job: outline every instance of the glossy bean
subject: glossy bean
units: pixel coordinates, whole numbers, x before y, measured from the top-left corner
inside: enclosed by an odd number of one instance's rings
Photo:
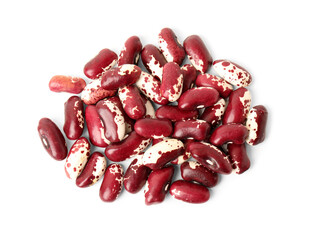
[[[145,105],[146,111],[145,116],[144,114],[144,118],[156,118],[155,114],[155,110],[150,100],[149,100],[143,95],[141,95],[142,98]]]
[[[179,99],[180,95],[181,96],[183,84],[183,76],[180,68],[176,63],[172,62],[171,62],[164,65],[163,70],[162,78],[162,82],[160,90],[163,97],[164,97],[169,100],[167,101],[173,102]]]
[[[83,103],[79,97],[77,96],[72,96],[65,102],[64,107],[64,111],[65,119],[63,129],[68,139],[72,140],[76,140],[77,139],[82,135],[84,127],[84,118],[83,114],[84,112]]]
[[[248,157],[245,144],[231,144],[231,143],[227,145],[228,153],[231,163],[232,161],[232,166],[235,173],[240,174],[241,174],[249,169],[251,163],[249,157]]]
[[[216,146],[220,146],[226,143],[243,144],[245,141],[248,135],[248,131],[246,127],[244,125],[240,124],[226,124],[220,126],[214,130],[214,131],[210,137],[210,143]]]
[[[198,141],[200,141],[205,140],[210,131],[210,124],[207,122],[203,120],[182,120],[184,121],[179,121],[175,123],[174,127],[174,131],[172,137],[175,138],[182,139],[189,138],[193,138]]]
[[[173,122],[184,120],[195,119],[197,118],[199,113],[198,112],[196,109],[187,111],[188,110],[182,110],[177,107],[179,106],[166,105],[158,108],[155,114],[158,119],[168,119]]]
[[[172,161],[170,162],[173,164],[179,165],[187,161],[191,156],[190,151],[189,153],[189,149],[188,147],[191,142],[195,142],[196,141],[192,138],[188,138],[183,141],[185,150],[183,154],[179,156],[175,159]]]
[[[258,105],[258,106],[253,107],[250,111],[247,117],[246,126],[249,132],[249,134],[246,140],[246,142],[250,145],[256,145],[264,141],[265,137],[265,132],[268,115],[267,109],[262,105]]]
[[[137,65],[139,58],[140,53],[142,49],[142,44],[138,36],[132,36],[125,41],[124,47],[119,54],[118,65],[119,66],[126,64],[135,64]]]
[[[49,84],[49,89],[54,92],[66,92],[74,94],[78,94],[82,92],[86,85],[86,83],[84,79],[77,77],[68,76],[60,75],[56,75],[51,78]]]
[[[181,67],[181,69],[183,76],[183,86],[182,93],[183,93],[189,89],[192,88],[197,77],[197,72],[196,68],[192,65],[188,64],[185,64],[185,65]]]
[[[221,97],[226,98],[228,97],[233,90],[233,89],[232,85],[223,79],[213,75],[209,74],[201,74],[199,75],[198,75],[196,80],[195,83],[197,87],[212,87],[216,89],[219,93]]]
[[[173,131],[173,127],[171,123],[171,121],[164,119],[156,119],[144,118],[146,119],[141,119],[137,120],[134,126],[135,131],[141,136],[145,137],[146,138],[160,138],[167,137],[171,135]]]
[[[200,119],[207,121],[211,126],[212,128],[217,126],[221,121],[221,120],[226,108],[226,103],[224,99],[222,98],[220,98],[217,103],[214,104],[214,105],[207,108],[206,107],[203,113],[200,117]]]

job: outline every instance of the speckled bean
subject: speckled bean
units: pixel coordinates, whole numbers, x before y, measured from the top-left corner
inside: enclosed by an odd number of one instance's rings
[[[240,124],[236,124],[232,123],[233,124],[228,124],[222,125],[215,129],[210,138],[210,143],[216,146],[220,146],[226,143],[243,144],[245,141],[248,135],[248,131],[246,127],[244,125]]]
[[[182,93],[183,93],[189,89],[193,86],[197,76],[197,72],[196,68],[192,65],[188,64],[185,64],[185,65],[181,67],[181,69],[183,76],[183,86]]]
[[[54,92],[66,92],[74,94],[78,94],[82,92],[86,85],[86,83],[84,79],[77,77],[67,76],[61,75],[57,75],[52,77],[49,83],[49,89]]]
[[[219,93],[221,97],[226,98],[228,97],[233,90],[233,89],[232,85],[223,79],[213,75],[209,74],[201,74],[199,75],[198,75],[196,80],[195,83],[197,87],[212,87],[216,89]]]
[[[222,98],[220,98],[217,103],[216,102],[213,106],[206,108],[205,109],[203,113],[200,117],[200,119],[207,121],[211,126],[212,128],[217,126],[221,121],[221,120],[226,108],[226,103],[224,99]]]
[[[174,131],[172,137],[175,138],[182,139],[189,138],[193,138],[198,141],[200,141],[205,140],[210,131],[210,124],[207,122],[203,120],[182,120],[184,121],[179,121],[175,123],[174,127]]]
[[[65,102],[64,107],[64,111],[65,119],[63,129],[68,139],[72,140],[76,140],[77,139],[82,135],[84,127],[84,112],[83,103],[79,97],[77,96],[72,96]]]
[[[238,174],[242,174],[243,173],[249,169],[251,164],[249,157],[248,157],[245,144],[233,144],[231,143],[227,145],[228,153],[230,160],[232,163],[233,171]]]
[[[167,101],[173,102],[177,100],[178,100],[181,95],[183,86],[183,77],[182,72],[180,68],[177,64],[173,62],[168,62],[170,63],[165,64],[163,68],[162,81],[162,82],[160,90],[163,97],[164,97],[169,100]]]
[[[118,67],[119,66],[126,64],[135,64],[137,65],[139,59],[139,55],[142,49],[142,44],[138,36],[133,36],[129,38],[128,38],[125,43],[124,46],[119,55],[118,63]]]
[[[268,115],[267,109],[262,105],[258,105],[258,106],[253,107],[250,111],[247,117],[246,126],[249,132],[248,138],[247,138],[246,142],[250,145],[256,145],[264,141],[265,137],[265,132]]]

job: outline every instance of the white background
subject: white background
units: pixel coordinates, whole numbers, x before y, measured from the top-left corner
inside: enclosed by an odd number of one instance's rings
[[[1,45],[0,59],[1,79],[1,125],[1,155],[0,239],[211,239],[316,239],[317,190],[316,123],[316,63],[317,45],[316,29],[317,17],[313,1],[165,1],[1,1],[0,7]],[[71,94],[51,93],[48,88],[48,82],[53,75],[64,74],[84,77],[82,70],[85,63],[104,48],[110,48],[119,53],[125,40],[132,35],[138,35],[144,45],[150,43],[157,44],[157,35],[163,27],[171,27],[182,42],[188,35],[197,34],[205,41],[214,59],[225,58],[233,60],[248,69],[253,76],[254,81],[250,87],[253,98],[253,105],[263,104],[268,108],[269,116],[266,142],[248,149],[252,164],[251,170],[242,175],[224,176],[211,193],[211,198],[206,204],[196,205],[180,202],[168,195],[162,204],[145,207],[143,192],[133,195],[125,191],[114,203],[104,203],[99,198],[100,182],[91,188],[81,189],[66,178],[63,167],[64,163],[52,160],[42,147],[37,131],[37,125],[40,118],[49,117],[62,128],[63,122],[63,104]]]

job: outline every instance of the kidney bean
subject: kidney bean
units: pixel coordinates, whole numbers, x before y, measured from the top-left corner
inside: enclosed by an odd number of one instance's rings
[[[183,82],[183,76],[180,68],[176,63],[172,62],[165,64],[163,68],[162,81],[161,88],[160,88],[162,96],[168,99],[168,101],[173,102],[177,100],[180,96],[182,92]]]
[[[244,125],[240,124],[225,124],[227,125],[222,125],[215,129],[210,138],[210,143],[216,146],[220,146],[226,143],[243,144],[245,141],[248,135],[248,131],[246,127]]]
[[[260,105],[253,107],[250,111],[247,117],[246,126],[249,132],[249,134],[246,140],[246,142],[250,145],[256,145],[264,141],[265,137],[265,133],[266,125],[268,114],[267,110],[263,105]]]
[[[47,118],[43,118],[39,120],[38,128],[38,132],[41,139],[41,141],[44,147],[50,156],[56,160],[62,160],[66,158],[67,154],[67,147],[65,139],[59,128],[57,126],[53,121]]]
[[[178,156],[177,158],[170,162],[173,164],[179,165],[187,161],[191,156],[190,151],[189,153],[189,149],[188,147],[191,142],[195,142],[196,141],[192,138],[188,138],[183,141],[184,143],[185,150],[183,155]]]
[[[226,104],[225,100],[222,98],[220,98],[217,103],[216,102],[213,106],[206,108],[205,109],[203,113],[200,117],[200,119],[207,121],[211,126],[212,128],[218,125],[219,124],[224,113],[225,112]]]
[[[161,82],[148,73],[142,72],[139,79],[135,84],[144,95],[154,102],[158,104],[164,105],[168,103],[168,99],[164,98],[162,95],[160,90],[161,86]]]
[[[170,139],[166,137],[167,138],[162,138],[152,139],[152,146],[153,146],[158,143],[161,142],[166,139]]]
[[[164,168],[155,170],[151,172],[146,183],[145,190],[144,189],[145,197],[145,201],[146,205],[152,205],[150,204],[160,203],[164,201],[166,193],[167,193],[174,173],[174,168],[173,166],[169,166]]]
[[[92,104],[96,104],[98,101],[107,97],[110,97],[115,95],[117,91],[115,90],[106,90],[102,88],[101,87],[101,78],[98,79],[93,81],[88,84],[87,85],[82,92],[81,97],[82,101],[86,104],[88,105]]]
[[[84,127],[83,104],[82,100],[77,96],[72,96],[64,103],[65,120],[63,129],[68,139],[72,140],[76,140],[77,139],[82,135]]]
[[[123,180],[123,167],[119,164],[113,163],[115,164],[111,164],[108,166],[104,175],[103,181],[100,188],[99,195],[102,201],[107,202],[112,202],[117,199],[122,190]]]
[[[146,111],[144,118],[156,118],[155,114],[155,110],[151,102],[151,101],[144,97],[144,95],[141,95],[142,98],[145,105]]]
[[[229,158],[232,163],[232,166],[234,170],[237,174],[241,174],[247,170],[249,169],[251,163],[250,162],[246,149],[245,144],[231,144],[231,143],[227,145],[227,146]]]
[[[210,196],[210,193],[208,189],[204,186],[190,182],[189,182],[182,180],[178,180],[174,182],[173,182],[171,186],[169,191],[172,196],[176,199],[181,200],[185,202],[192,203],[203,203],[209,200]]]
[[[204,73],[207,72],[213,61],[213,60],[209,52],[204,43],[200,37],[196,35],[191,35],[185,39],[183,44],[187,55],[189,59],[194,66],[200,73]]]
[[[221,97],[226,98],[228,97],[233,90],[233,89],[232,85],[227,82],[223,79],[213,75],[209,74],[202,74],[198,75],[196,80],[195,82],[197,87],[212,87],[216,89],[219,93]]]
[[[230,94],[228,104],[222,120],[223,124],[234,123],[239,123],[244,124],[245,121],[250,108],[251,102],[251,96],[249,91],[245,88],[238,88]]]
[[[190,89],[183,93],[178,102],[178,107],[183,110],[193,110],[201,108],[208,107],[213,105],[217,102],[219,98],[219,94],[218,91],[213,88],[209,87],[197,87],[199,88],[194,88]]]
[[[82,92],[86,85],[86,83],[84,79],[77,77],[67,76],[61,75],[57,75],[52,77],[49,83],[49,89],[54,92],[67,92],[69,93],[78,94]]]
[[[193,142],[188,145],[188,148],[192,157],[195,159],[208,169],[220,174],[230,174],[232,170],[231,164],[227,155],[215,146],[204,142]]]
[[[189,89],[193,86],[197,76],[197,72],[196,68],[192,65],[188,64],[185,64],[185,65],[181,67],[181,69],[183,76],[183,86],[182,93],[183,93]]]
[[[210,170],[205,167],[200,163],[196,161],[188,161],[181,164],[181,175],[184,180],[189,181],[195,181],[207,187],[213,187],[217,184],[218,180],[218,174]]]
[[[97,79],[101,76],[103,72],[108,70],[112,68],[117,62],[118,57],[116,53],[107,48],[102,50],[99,53],[87,63],[84,68],[84,73],[88,78],[93,79]]]
[[[137,87],[133,85],[129,85],[119,89],[118,94],[124,110],[127,115],[131,118],[134,119],[138,119],[142,118],[145,114],[146,113],[146,109],[144,101],[141,96],[139,91]]]
[[[161,51],[168,63],[169,62],[174,62],[178,64],[179,65],[181,65],[185,57],[185,51],[184,49],[178,40],[175,34],[172,29],[168,28],[163,28],[159,34],[158,39],[159,37],[159,42],[158,44]]]
[[[118,66],[120,66],[126,64],[135,64],[137,65],[139,59],[139,55],[142,49],[142,44],[138,36],[132,36],[125,41],[124,47],[120,53],[118,61]]]
[[[250,74],[247,70],[243,68],[239,65],[230,61],[226,60],[217,60],[213,62],[213,66],[216,72],[223,78],[230,83],[238,87],[245,87],[251,84],[252,80],[252,78]]]
[[[91,186],[97,182],[103,175],[105,172],[107,164],[106,159],[101,152],[94,152],[89,158],[89,159],[86,165],[81,174],[80,174],[76,180],[76,184],[77,186],[82,188]]]
[[[125,173],[123,182],[126,190],[131,193],[136,193],[140,191],[145,184],[148,177],[151,171],[151,169],[143,165],[143,157],[144,153],[139,153],[139,154],[133,157],[131,163]]]
[[[209,123],[203,120],[182,120],[184,121],[179,121],[175,123],[174,127],[174,131],[172,137],[175,138],[181,139],[188,138],[193,138],[196,140],[201,141],[205,139],[209,133],[211,128]]]
[[[88,158],[90,154],[90,144],[88,140],[84,137],[82,137],[75,141],[68,154],[64,167],[66,175],[69,179],[71,179],[75,180],[81,173],[87,162]]]
[[[118,105],[115,101],[117,101],[113,99],[118,97],[112,97],[112,98],[104,100],[99,101],[96,106],[98,114],[104,125],[105,129],[105,137],[111,142],[117,142],[121,141],[124,137],[126,132],[126,126],[124,117],[122,112]]]
[[[161,119],[156,119],[144,118],[146,119],[141,119],[137,120],[134,126],[135,131],[141,136],[145,137],[146,138],[160,138],[167,137],[171,135],[173,131],[173,127],[170,121],[166,119],[165,120]]]
[[[158,108],[155,114],[158,119],[168,119],[173,122],[178,121],[184,120],[195,119],[197,118],[199,113],[198,112],[197,110],[189,110],[191,111],[183,110],[179,109],[178,106],[166,105]]]
[[[109,160],[116,162],[124,161],[125,160],[134,156],[138,154],[148,147],[151,142],[151,139],[147,138],[145,138],[139,135],[134,131],[133,131],[124,140],[118,143],[114,143],[107,147],[105,151],[105,154]]]
[[[106,90],[116,90],[121,87],[134,84],[139,78],[141,73],[141,69],[137,66],[132,64],[125,64],[118,67],[105,72],[104,73],[101,78],[101,87]]]
[[[144,156],[143,160],[144,164],[153,170],[158,169],[162,167],[169,162],[175,159],[184,153],[184,145],[180,140],[174,139],[164,139],[164,140],[158,143],[146,150]]]
[[[164,57],[160,50],[153,45],[151,44],[149,44],[145,46],[141,52],[141,59],[145,67],[149,72],[151,74],[155,77],[162,79],[162,75],[163,67],[167,62]]]

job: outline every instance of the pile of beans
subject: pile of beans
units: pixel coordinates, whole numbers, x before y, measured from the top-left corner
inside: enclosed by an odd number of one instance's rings
[[[196,35],[188,36],[181,46],[173,30],[164,27],[158,35],[158,48],[151,44],[142,47],[141,41],[136,35],[128,38],[118,58],[116,53],[108,49],[103,49],[84,66],[84,74],[91,80],[87,85],[83,78],[57,75],[50,80],[49,87],[51,91],[77,94],[81,93],[81,97],[71,96],[65,103],[65,121],[63,130],[68,139],[76,140],[68,152],[64,135],[53,121],[43,117],[39,122],[38,131],[44,147],[55,160],[66,160],[64,167],[67,177],[75,181],[78,187],[89,187],[103,177],[100,189],[100,197],[103,201],[110,202],[116,200],[123,188],[132,193],[138,193],[144,186],[145,202],[148,205],[162,202],[168,192],[176,199],[192,203],[204,203],[210,198],[210,189],[218,183],[218,174],[242,173],[249,169],[250,163],[246,150],[246,144],[253,145],[261,143],[265,137],[265,130],[268,112],[263,105],[251,107],[251,96],[247,87],[253,82],[249,72],[234,62],[227,60],[213,60],[202,39]],[[179,165],[183,180],[173,181],[174,168]],[[105,149],[104,155],[99,152],[90,153],[91,144]],[[89,135],[89,140],[81,135],[86,124]],[[131,161],[125,172],[122,165],[117,162]],[[138,65],[139,55],[147,72],[141,70]],[[205,73],[212,67],[218,76]],[[181,66],[187,54],[190,63]],[[113,163],[107,167],[106,157]]]

